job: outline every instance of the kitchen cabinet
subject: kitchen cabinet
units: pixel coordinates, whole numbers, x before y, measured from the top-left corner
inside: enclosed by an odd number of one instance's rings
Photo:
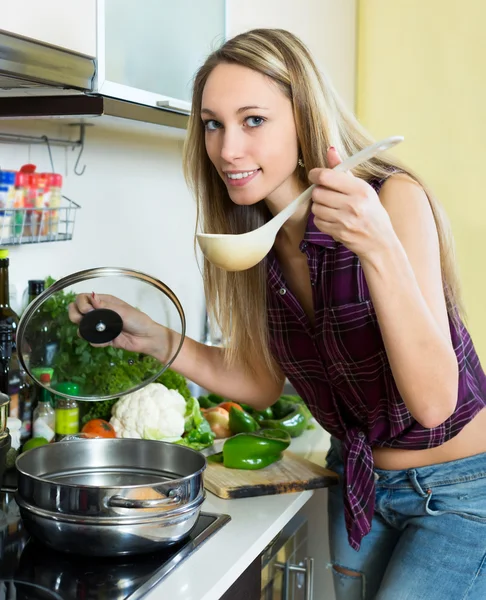
[[[44,0],[17,0],[13,2],[3,2],[0,17],[0,30],[23,37],[38,41],[92,57],[96,57],[96,0]]]
[[[261,558],[259,555],[224,594],[219,600],[260,600],[261,596]]]
[[[134,105],[160,108],[186,115],[190,113],[193,76],[206,57],[226,39],[226,0],[207,0],[201,3],[190,0],[142,0],[72,0],[68,3],[61,0],[20,0],[2,7],[0,19],[0,51],[0,74],[9,77],[4,83],[0,76],[0,90],[5,88],[12,97],[11,90],[19,90],[19,95],[24,96],[29,83],[34,87],[44,87],[43,95],[61,95],[79,94],[79,90],[97,97],[106,97]],[[82,75],[73,83],[66,60],[82,60],[79,70]]]
[[[192,0],[180,0],[176,3],[171,0],[144,0],[142,4],[137,0],[98,0],[98,71],[95,91],[100,94],[149,105],[189,111],[192,79],[196,70],[211,51],[221,44],[225,37],[225,0],[207,0],[203,3]]]
[[[312,600],[314,588],[313,583],[313,559],[308,556],[308,524],[305,516],[298,514],[291,520],[268,546],[245,570],[219,600],[290,600]]]

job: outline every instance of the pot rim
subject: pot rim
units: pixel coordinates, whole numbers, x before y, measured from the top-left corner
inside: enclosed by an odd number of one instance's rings
[[[176,482],[184,482],[203,474],[207,466],[207,461],[205,456],[199,452],[191,448],[184,446],[178,446],[182,451],[186,451],[196,455],[203,460],[203,464],[201,468],[193,473],[165,481],[155,481],[151,483],[146,482],[141,484],[108,486],[90,484],[68,483],[55,481],[46,477],[32,474],[19,466],[23,459],[32,453],[48,449],[52,445],[44,445],[29,450],[19,455],[16,460],[16,467],[20,475],[36,481],[65,488],[110,490],[115,489],[121,490],[140,489],[150,486],[155,487],[165,485],[172,485]],[[141,440],[133,438],[99,438],[101,439],[79,440],[72,440],[65,442],[55,442],[64,444],[93,443],[102,443],[109,442],[114,443],[136,441],[137,443],[142,442],[155,442],[173,447],[178,445],[169,442],[165,442],[158,440]],[[94,472],[103,468],[99,466],[85,471]],[[137,473],[137,467],[133,467],[133,471]],[[161,470],[160,473],[167,473]]]
[[[0,392],[0,408],[3,408],[8,406],[10,402],[10,397],[6,394],[2,392]]]

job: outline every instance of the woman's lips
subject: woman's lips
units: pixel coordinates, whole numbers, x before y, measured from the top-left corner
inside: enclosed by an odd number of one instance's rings
[[[234,179],[229,177],[227,173],[225,173],[225,180],[229,186],[240,187],[244,186],[254,179],[260,172],[260,169],[256,169],[250,174],[245,177]]]

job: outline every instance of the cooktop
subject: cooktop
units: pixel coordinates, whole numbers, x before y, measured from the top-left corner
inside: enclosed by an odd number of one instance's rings
[[[92,558],[54,551],[29,536],[23,524],[15,498],[14,490],[3,488],[0,492],[0,600],[137,600],[143,597],[166,577],[216,532],[230,520],[230,516],[202,512],[194,528],[185,539],[155,553],[115,558]]]

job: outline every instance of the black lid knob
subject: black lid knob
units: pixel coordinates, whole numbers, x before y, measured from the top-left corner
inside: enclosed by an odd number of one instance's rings
[[[115,339],[121,332],[123,328],[123,322],[118,313],[108,309],[94,309],[82,317],[79,326],[79,332],[82,338],[93,344],[105,344]]]

